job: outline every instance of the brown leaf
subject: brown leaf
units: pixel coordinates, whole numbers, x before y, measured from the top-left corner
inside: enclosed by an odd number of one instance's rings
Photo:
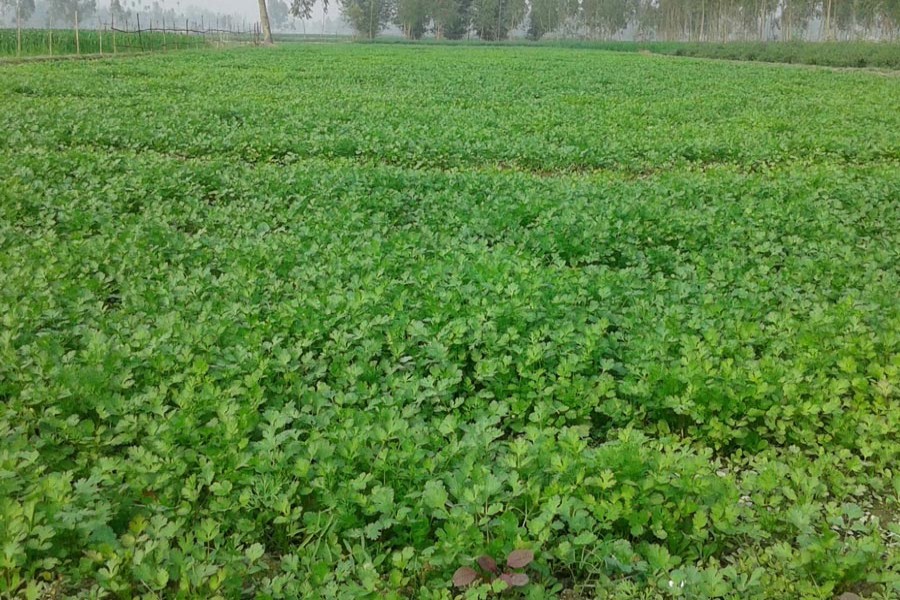
[[[499,573],[499,569],[497,563],[492,557],[485,555],[478,557],[476,563],[483,569],[488,572],[493,573]]]
[[[522,587],[526,585],[530,581],[527,575],[523,573],[503,573],[500,577],[508,586],[513,587]]]
[[[478,573],[470,567],[461,567],[454,573],[452,581],[454,586],[458,588],[466,587],[470,585],[479,578]]]
[[[507,565],[511,568],[518,569],[523,568],[532,562],[534,558],[533,550],[523,549],[512,551],[507,559]]]

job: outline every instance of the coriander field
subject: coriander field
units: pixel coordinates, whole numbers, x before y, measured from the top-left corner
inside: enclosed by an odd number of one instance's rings
[[[0,598],[399,598],[832,599],[846,593],[883,600],[900,597],[900,82],[893,74],[549,48],[289,44],[270,49],[199,51],[113,60],[0,65]],[[503,583],[453,587],[454,573],[523,548],[534,551],[526,585],[502,591]]]

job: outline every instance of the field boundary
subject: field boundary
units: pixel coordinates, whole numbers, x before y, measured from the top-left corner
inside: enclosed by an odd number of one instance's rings
[[[182,26],[163,20],[142,27],[139,17],[133,27],[131,23],[99,22],[91,29],[79,28],[76,21],[75,28],[65,29],[50,27],[43,29],[0,29],[0,59],[49,58],[75,56],[133,54],[203,48],[208,46],[245,45],[261,45],[262,35],[258,22],[238,27],[185,21]]]
[[[110,54],[101,54],[97,53],[77,55],[58,55],[52,56],[48,55],[38,56],[6,57],[0,57],[0,65],[13,65],[37,63],[48,62],[66,62],[89,61],[108,59],[117,59],[139,57],[155,54],[152,52],[130,52],[132,53]]]
[[[772,67],[792,67],[805,70],[822,71],[828,71],[840,73],[855,73],[877,75],[889,77],[900,77],[900,68],[880,67],[870,67],[838,66],[792,62],[782,62],[763,60],[746,60],[730,58],[707,57],[647,52],[638,54],[645,56],[676,60],[685,59],[717,63],[728,63],[738,65],[762,65]],[[611,50],[603,50],[610,53],[622,54],[622,52]]]
[[[160,52],[149,51],[139,52],[124,52],[116,54],[106,53],[102,54],[96,53],[76,55],[75,54],[11,57],[0,56],[0,66],[7,66],[54,62],[74,62],[85,61],[116,60],[155,56],[159,56]],[[236,49],[245,45],[237,43],[230,45],[226,42],[223,46],[218,47],[213,45],[179,49],[179,53],[190,50],[204,52],[211,52]]]
[[[858,70],[869,69],[900,71],[900,44],[889,42],[749,42],[730,41],[726,43],[708,42],[688,42],[588,41],[562,40],[531,41],[526,39],[499,41],[465,40],[408,40],[401,38],[378,38],[371,40],[353,40],[353,43],[383,45],[485,47],[508,48],[550,48],[676,57],[681,58],[700,58],[747,63],[790,64],[804,66],[815,66]]]

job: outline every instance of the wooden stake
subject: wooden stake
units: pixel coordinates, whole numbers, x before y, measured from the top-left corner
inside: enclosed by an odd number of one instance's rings
[[[22,47],[21,30],[21,13],[20,8],[21,0],[17,0],[16,5],[17,34],[17,50],[16,55],[18,58],[21,54]]]
[[[75,32],[76,54],[80,56],[80,44],[79,31],[78,14],[77,7],[74,14],[75,19],[74,23],[75,27]]]

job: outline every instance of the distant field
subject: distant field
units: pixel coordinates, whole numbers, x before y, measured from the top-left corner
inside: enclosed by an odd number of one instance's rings
[[[278,32],[273,34],[276,43],[283,42],[333,42],[337,41],[344,42],[348,42],[353,40],[353,35],[337,34],[296,33]]]
[[[639,52],[668,55],[746,61],[804,64],[837,67],[900,69],[900,43],[846,42],[740,42],[718,43],[588,41],[568,40],[547,40],[536,43],[521,39],[504,42],[454,41],[428,39],[412,41],[401,38],[382,37],[367,43],[384,44],[475,46],[545,46],[559,48],[590,49],[632,53]],[[122,53],[192,48],[200,48],[220,40],[214,35],[207,36],[154,33],[117,33],[115,50]],[[23,30],[22,56],[46,56],[50,54],[76,55],[75,35],[71,30],[54,30],[52,44],[49,30]],[[340,42],[354,41],[352,36],[291,33],[276,33],[275,38],[278,43]],[[81,54],[98,54],[101,49],[100,36],[95,30],[80,31]],[[0,29],[0,57],[16,56],[17,48],[16,31],[12,29]],[[113,53],[113,37],[111,32],[104,32],[103,52]],[[250,41],[250,37],[226,33],[227,41]]]
[[[900,595],[900,98],[900,79],[879,73],[790,68],[559,48],[286,44],[272,49],[196,51],[92,62],[17,64],[0,69],[0,595],[74,597],[450,598],[453,573],[487,553],[501,559],[514,549],[534,549],[524,597],[832,599],[847,591],[882,600]]]
[[[842,42],[819,43],[815,42],[766,43],[752,42],[701,43],[657,42],[652,43],[621,42],[597,45],[599,48],[617,51],[645,51],[657,54],[748,61],[756,61],[778,63],[792,63],[841,67],[870,67],[890,69],[900,69],[900,43]]]
[[[664,42],[629,42],[591,43],[563,42],[570,47],[590,47],[615,51],[634,52],[648,52],[667,55],[747,61],[756,61],[778,63],[791,63],[840,67],[869,67],[891,69],[900,69],[900,43],[846,42],[773,42],[767,43],[753,42],[705,43]]]
[[[473,45],[530,46],[543,46],[563,48],[605,50],[619,52],[639,52],[668,55],[731,60],[860,68],[867,67],[887,69],[900,69],[900,43],[850,42],[732,42],[724,43],[599,41],[577,40],[547,40],[532,42],[522,39],[505,42],[451,41],[430,39],[411,41],[400,38],[378,38],[373,42],[379,44]],[[287,34],[283,41],[294,41]]]
[[[98,54],[102,51],[109,54],[148,51],[155,51],[205,47],[208,41],[200,36],[193,36],[157,33],[118,33],[106,32],[100,33],[90,30],[79,31],[78,48],[73,30],[40,30],[28,29],[22,31],[21,56],[75,55],[80,47],[80,54]],[[16,29],[0,29],[0,57],[16,57],[18,48],[17,33]]]

